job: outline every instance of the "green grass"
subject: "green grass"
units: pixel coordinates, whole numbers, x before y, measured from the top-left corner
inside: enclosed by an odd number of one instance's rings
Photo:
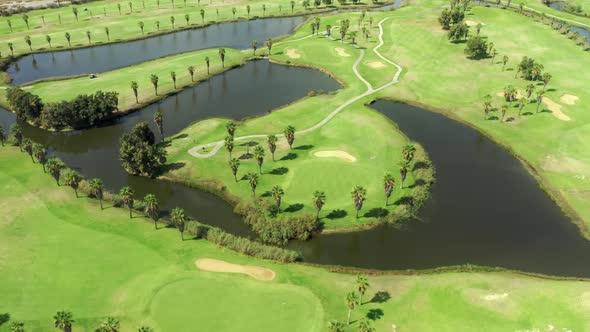
[[[105,316],[114,316],[121,320],[123,331],[135,331],[139,325],[150,325],[158,331],[235,331],[238,326],[240,331],[325,331],[328,320],[346,320],[345,294],[354,288],[354,275],[342,274],[296,264],[280,264],[246,257],[214,246],[203,240],[180,241],[177,230],[161,228],[155,232],[150,221],[138,216],[130,221],[127,211],[106,205],[102,212],[95,200],[83,197],[76,199],[69,187],[56,187],[52,178],[15,147],[0,148],[0,270],[2,275],[0,313],[25,322],[27,331],[53,331],[51,316],[58,310],[71,310],[75,316],[74,331],[93,331]],[[490,331],[545,329],[548,324],[577,331],[587,330],[590,285],[586,282],[545,280],[508,273],[446,273],[444,274],[405,276],[387,275],[369,277],[370,286],[363,305],[352,313],[354,323],[346,331],[357,331],[359,319],[371,314],[376,331],[388,331],[394,323],[399,330],[420,331],[455,331],[472,330],[484,326]],[[206,257],[269,268],[277,272],[277,278],[269,282],[258,281],[243,275],[204,272],[196,269],[194,260]],[[369,302],[378,291],[388,293],[383,302]],[[9,331],[9,322],[0,325],[0,332]]]

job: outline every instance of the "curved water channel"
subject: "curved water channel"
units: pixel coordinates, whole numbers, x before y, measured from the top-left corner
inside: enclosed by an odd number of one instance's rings
[[[320,236],[308,242],[294,242],[289,246],[302,251],[307,262],[384,269],[426,268],[467,263],[504,267],[557,275],[590,277],[590,268],[582,257],[590,250],[590,242],[582,238],[577,229],[539,187],[534,178],[507,152],[474,130],[438,114],[409,106],[380,101],[372,106],[399,124],[401,130],[425,147],[437,169],[437,181],[432,190],[432,197],[420,212],[420,220],[412,221],[400,229],[384,226],[367,231]],[[230,117],[236,119],[257,115],[297,99],[311,90],[336,90],[340,85],[323,74],[313,70],[275,65],[265,61],[253,61],[242,67],[229,71],[142,110],[119,119],[109,126],[65,133],[51,133],[23,124],[25,135],[50,147],[51,153],[60,157],[70,166],[79,169],[86,177],[101,177],[109,189],[114,190],[126,185],[132,186],[139,196],[155,192],[165,209],[180,205],[191,216],[205,223],[221,227],[235,234],[253,236],[248,228],[224,201],[213,195],[177,184],[127,175],[122,169],[117,155],[118,137],[142,120],[152,124],[153,113],[159,109],[164,113],[166,135],[173,135],[192,122],[211,117]],[[16,120],[11,113],[0,109],[0,125],[7,127]]]

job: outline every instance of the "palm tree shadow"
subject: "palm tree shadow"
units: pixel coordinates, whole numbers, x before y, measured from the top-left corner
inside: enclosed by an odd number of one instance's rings
[[[373,321],[375,321],[382,318],[384,314],[383,310],[379,308],[375,308],[369,310],[366,315],[367,318]]]
[[[493,115],[493,116],[488,117],[487,120],[491,120],[489,121],[494,120],[498,120],[499,118],[498,117]]]
[[[296,212],[302,209],[303,208],[303,204],[299,203],[295,203],[290,205],[282,211],[291,213],[292,212]]]
[[[413,205],[413,198],[409,196],[402,196],[404,197],[400,197],[394,204],[395,205]]]
[[[373,218],[379,218],[387,216],[389,213],[390,212],[386,209],[382,208],[374,208],[370,210],[363,215],[364,217]]]
[[[412,185],[408,186],[408,188],[413,188],[421,186],[424,186],[426,182],[423,179],[419,178],[417,179],[416,179]]]
[[[276,168],[270,171],[269,174],[276,175],[283,175],[285,174],[290,170],[286,167],[278,167],[280,168]]]
[[[272,195],[270,191],[266,191],[261,194],[260,193],[260,197],[270,197]]]
[[[8,313],[3,313],[5,314],[0,314],[0,326],[1,326],[10,320],[10,314]]]
[[[281,158],[280,160],[293,160],[297,158],[299,156],[295,153],[289,152],[291,153],[289,153]]]
[[[333,210],[328,214],[325,216],[325,218],[330,219],[340,219],[345,217],[349,214],[344,210],[338,209],[334,209],[336,210]]]
[[[314,146],[315,145],[311,145],[307,144],[309,145],[304,145],[298,146],[293,149],[297,150],[309,150],[313,148]]]
[[[388,301],[391,297],[390,293],[387,291],[378,291],[369,302],[372,303],[384,303]]]

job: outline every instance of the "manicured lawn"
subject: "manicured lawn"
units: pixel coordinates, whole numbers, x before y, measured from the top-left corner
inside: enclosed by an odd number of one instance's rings
[[[12,147],[0,148],[0,252],[1,292],[0,314],[8,314],[11,320],[24,320],[27,331],[54,331],[51,317],[58,310],[71,310],[75,317],[74,331],[93,331],[105,316],[114,316],[121,320],[123,331],[135,331],[139,325],[149,325],[160,331],[276,331],[325,331],[329,320],[346,320],[345,294],[354,288],[355,275],[341,274],[297,264],[280,264],[246,257],[214,246],[203,240],[180,241],[177,230],[162,228],[156,231],[150,222],[139,216],[130,221],[127,211],[106,205],[101,212],[95,200],[83,197],[76,199],[70,188],[60,187],[23,153]],[[587,330],[590,283],[577,281],[555,281],[526,277],[509,273],[447,273],[433,275],[401,276],[389,275],[369,277],[370,287],[361,306],[352,313],[353,323],[346,331],[357,331],[360,318],[369,317],[377,331],[389,331],[393,323],[402,331],[461,331],[478,329],[485,325],[486,331],[543,330],[549,325],[579,331]],[[194,260],[205,257],[270,268],[278,274],[274,281],[259,281],[243,275],[206,272],[195,269]],[[0,325],[0,331],[10,331],[8,322]]]

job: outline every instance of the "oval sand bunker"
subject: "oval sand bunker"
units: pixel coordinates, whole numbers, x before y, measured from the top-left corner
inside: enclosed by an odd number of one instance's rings
[[[338,150],[333,150],[329,151],[319,151],[314,153],[314,156],[319,157],[324,157],[328,158],[332,157],[351,162],[356,162],[357,159],[355,157],[344,151]]]
[[[269,281],[274,279],[276,274],[272,270],[255,266],[243,265],[235,264],[215,259],[203,258],[205,259],[199,259],[195,261],[195,265],[200,269],[205,271],[214,272],[237,273],[245,274],[254,278],[258,280]]]

